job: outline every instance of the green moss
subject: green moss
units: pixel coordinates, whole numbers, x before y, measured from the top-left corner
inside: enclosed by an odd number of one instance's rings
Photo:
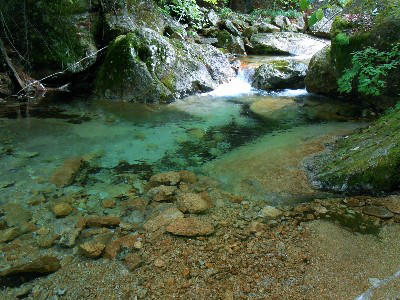
[[[320,162],[317,168],[317,180],[321,182],[324,187],[330,189],[340,189],[350,192],[368,192],[391,191],[396,190],[400,184],[400,110],[396,109],[381,118],[368,128],[339,141],[332,152]]]
[[[70,66],[87,55],[87,51],[90,47],[94,47],[94,42],[92,37],[91,26],[92,22],[97,24],[97,15],[91,15],[83,17],[85,22],[76,15],[89,11],[89,5],[87,1],[77,0],[61,0],[59,1],[37,1],[29,3],[29,20],[36,29],[31,33],[32,45],[32,59],[34,65],[42,68],[45,67],[63,69]]]
[[[176,82],[176,78],[174,73],[172,71],[171,73],[164,77],[160,78],[160,80],[165,86],[166,87],[171,91],[173,91],[175,88]]]
[[[147,63],[151,63],[150,54],[145,41],[138,33],[129,33],[125,35],[118,36],[109,46],[105,60],[98,73],[95,84],[96,90],[98,95],[108,98],[121,98],[119,99],[145,103],[150,102],[168,102],[171,97],[171,93],[149,70]]]
[[[286,71],[289,65],[289,62],[285,60],[275,60],[277,61],[272,61],[268,63],[272,65],[275,67],[275,68],[282,72]]]

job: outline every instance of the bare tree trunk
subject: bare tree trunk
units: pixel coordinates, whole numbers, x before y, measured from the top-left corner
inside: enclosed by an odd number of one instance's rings
[[[24,81],[21,78],[10,59],[8,55],[5,47],[3,42],[1,38],[0,39],[0,50],[2,54],[7,65],[11,71],[15,79],[18,83],[21,89],[25,89],[26,85]]]

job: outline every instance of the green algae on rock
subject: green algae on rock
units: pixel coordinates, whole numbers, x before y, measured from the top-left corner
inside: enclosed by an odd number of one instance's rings
[[[221,83],[233,77],[234,73],[226,57],[214,47],[207,45],[197,45],[175,39],[164,37],[155,31],[148,28],[142,28],[116,38],[109,47],[105,61],[97,75],[96,84],[96,91],[99,96],[108,99],[147,103],[161,102],[166,103],[189,94],[200,92],[209,91]]]
[[[369,127],[353,134],[339,139],[331,149],[306,161],[306,167],[309,172],[309,178],[314,187],[326,190],[330,190],[351,193],[374,193],[394,191],[399,188],[400,180],[400,109],[395,109],[379,119]]]

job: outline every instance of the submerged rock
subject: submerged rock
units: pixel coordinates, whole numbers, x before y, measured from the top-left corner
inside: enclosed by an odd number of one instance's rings
[[[78,158],[73,158],[66,161],[64,163],[61,167],[57,168],[50,178],[50,182],[54,184],[58,187],[63,187],[72,184],[75,178],[82,166],[84,162],[83,161],[80,157],[76,157]]]
[[[63,202],[61,203],[59,203],[53,206],[52,210],[55,216],[58,217],[64,217],[68,215],[72,212],[73,209],[70,204]]]
[[[261,65],[255,72],[252,83],[253,86],[257,88],[266,90],[277,89],[291,88],[295,89],[304,87],[304,79],[306,75],[307,65],[302,63],[291,61],[277,61],[270,63]]]
[[[281,98],[265,97],[264,99],[255,102],[251,104],[250,109],[251,112],[264,119],[270,120],[274,120],[289,119],[298,114],[298,108],[295,101],[289,98]]]

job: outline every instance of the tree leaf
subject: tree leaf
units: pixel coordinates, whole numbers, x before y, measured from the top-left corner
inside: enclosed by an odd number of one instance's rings
[[[308,9],[309,9],[310,5],[310,1],[308,0],[300,0],[300,7],[302,11],[304,11]]]
[[[324,13],[322,9],[321,8],[319,9],[315,12],[316,16],[316,17],[318,20],[319,21],[323,19],[324,15]]]
[[[308,22],[309,24],[309,26],[313,26],[314,25],[319,21],[316,15],[316,12],[314,12],[311,16]]]

